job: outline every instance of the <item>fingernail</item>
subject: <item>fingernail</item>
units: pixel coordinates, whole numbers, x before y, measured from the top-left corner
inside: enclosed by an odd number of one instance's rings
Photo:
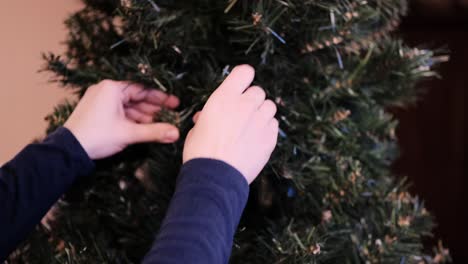
[[[168,130],[165,134],[165,139],[168,140],[174,140],[178,138],[178,131],[174,129],[170,129],[172,130]]]

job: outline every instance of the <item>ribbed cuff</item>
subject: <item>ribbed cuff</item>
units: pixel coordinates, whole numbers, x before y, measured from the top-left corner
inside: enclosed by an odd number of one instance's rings
[[[181,169],[179,178],[177,179],[178,185],[189,180],[192,183],[204,183],[208,182],[213,183],[228,189],[234,189],[239,193],[240,197],[248,198],[249,186],[247,181],[241,172],[226,162],[217,159],[207,158],[195,158],[184,163]]]
[[[70,130],[64,127],[59,127],[47,137],[44,141],[44,143],[50,143],[61,147],[74,159],[72,160],[80,165],[76,167],[79,168],[78,175],[86,175],[91,174],[95,167],[95,163],[90,158],[80,143]]]

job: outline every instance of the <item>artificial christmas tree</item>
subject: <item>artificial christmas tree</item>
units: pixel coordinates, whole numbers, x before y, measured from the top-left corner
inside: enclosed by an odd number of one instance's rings
[[[385,111],[386,107],[403,105],[412,102],[419,92],[412,87],[419,79],[435,75],[430,66],[445,58],[434,56],[431,51],[408,48],[398,39],[389,35],[406,12],[406,0],[338,0],[334,1],[272,0],[231,0],[227,2],[216,0],[173,1],[133,0],[111,1],[86,0],[86,7],[69,18],[66,23],[70,31],[66,56],[45,55],[48,70],[56,74],[56,80],[82,96],[89,86],[104,79],[127,80],[140,83],[177,95],[182,101],[178,111],[163,110],[157,118],[177,125],[184,136],[192,126],[191,116],[202,107],[209,95],[220,83],[233,66],[246,62],[257,69],[256,81],[277,104],[281,130],[278,145],[268,165],[252,185],[249,201],[236,235],[231,262],[236,263],[442,263],[450,257],[441,246],[431,257],[422,244],[422,238],[431,235],[432,219],[420,200],[407,192],[407,183],[391,176],[389,167],[397,152],[395,133],[396,121]],[[133,146],[117,156],[97,162],[96,174],[82,180],[58,202],[53,214],[11,258],[11,262],[69,263],[138,263],[149,248],[162,220],[174,189],[177,173],[181,165],[182,140],[172,145],[149,144]],[[62,125],[73,109],[75,103],[63,103],[46,119],[50,122],[49,132]]]

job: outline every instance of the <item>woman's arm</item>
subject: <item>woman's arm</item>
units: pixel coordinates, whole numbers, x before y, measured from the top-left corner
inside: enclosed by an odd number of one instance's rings
[[[92,160],[108,157],[121,151],[130,144],[146,142],[172,143],[178,139],[179,133],[176,127],[167,123],[153,123],[153,117],[163,107],[174,108],[178,106],[179,100],[175,96],[166,94],[157,90],[149,90],[140,85],[106,80],[89,88],[63,127],[54,132],[42,143],[29,145],[12,160],[0,169],[0,262],[30,233],[49,209],[79,176],[91,173],[93,166]]]
[[[0,168],[0,260],[5,259],[16,247],[34,228],[51,207],[79,176],[90,174],[94,167],[93,163],[79,143],[69,130],[65,128],[59,128],[41,143],[29,145],[12,160]]]
[[[248,197],[248,183],[238,170],[223,161],[203,158],[190,160],[183,165],[178,177],[176,190],[165,218],[153,247],[144,259],[143,263],[170,263],[215,264],[227,263],[230,255],[235,231]]]
[[[276,105],[270,100],[265,100],[266,95],[263,89],[257,86],[250,86],[254,76],[254,70],[249,65],[237,66],[210,97],[200,113],[194,118],[195,124],[186,139],[183,154],[183,164],[178,180],[176,190],[167,214],[153,247],[144,260],[144,263],[162,263],[166,264],[177,263],[212,264],[228,263],[234,235],[248,196],[248,185],[256,178],[267,162],[277,142],[278,130],[278,122],[274,117],[276,113]]]
[[[177,180],[177,186],[168,211],[153,247],[144,259],[143,263],[190,263],[194,264],[227,263],[231,253],[233,237],[246,203],[249,191],[247,182],[240,172],[224,162],[211,159],[193,159],[184,164]]]

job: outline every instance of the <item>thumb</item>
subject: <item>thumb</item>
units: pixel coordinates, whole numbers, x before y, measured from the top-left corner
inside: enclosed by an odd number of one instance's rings
[[[201,113],[201,111],[198,111],[193,117],[193,121],[195,124],[198,120]]]
[[[130,144],[150,142],[169,143],[175,142],[179,137],[179,131],[177,127],[168,123],[152,123],[150,124],[134,124],[131,126],[130,139],[129,138]]]

